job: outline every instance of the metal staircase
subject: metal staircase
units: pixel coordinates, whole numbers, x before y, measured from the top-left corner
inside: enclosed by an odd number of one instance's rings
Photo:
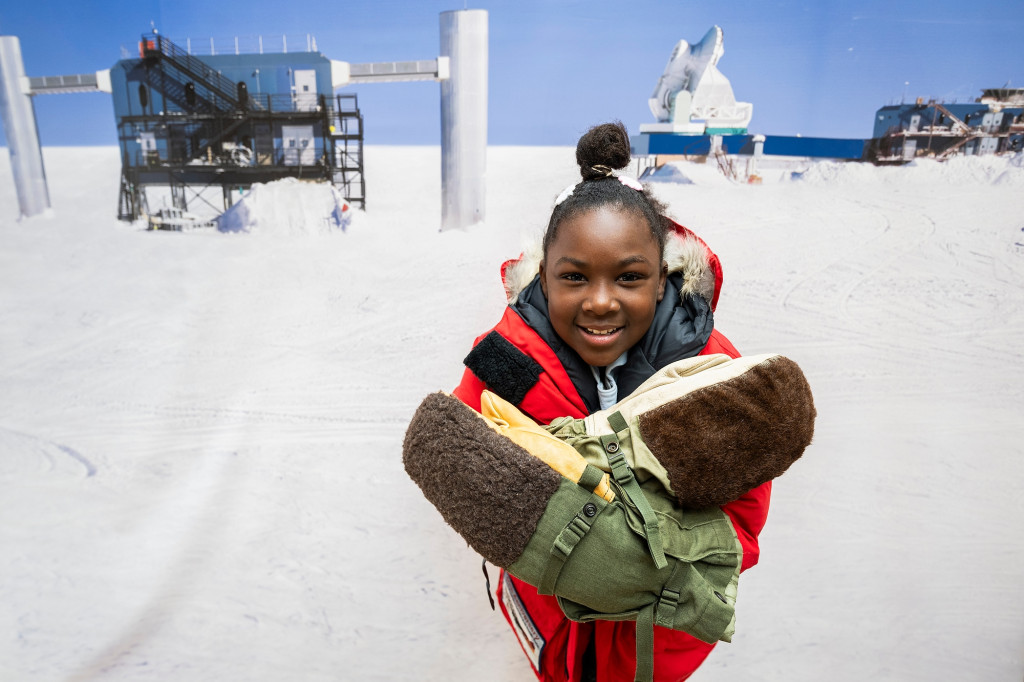
[[[236,84],[221,75],[199,59],[194,57],[164,36],[157,34],[142,35],[139,54],[147,64],[160,64],[159,76],[163,79],[159,87],[163,93],[186,111],[224,112],[240,109],[261,109],[258,101],[246,93],[239,93]]]
[[[337,106],[331,124],[334,157],[332,180],[333,185],[341,187],[346,200],[365,209],[365,181],[363,173],[363,120],[355,94],[345,94],[336,96]]]
[[[216,149],[249,122],[249,113],[265,109],[258,100],[200,60],[194,57],[166,37],[159,34],[145,34],[140,43],[140,55],[146,66],[146,82],[149,87],[163,95],[168,114],[186,114],[193,118],[189,139],[196,143],[186,145],[185,160],[200,159],[212,149]]]

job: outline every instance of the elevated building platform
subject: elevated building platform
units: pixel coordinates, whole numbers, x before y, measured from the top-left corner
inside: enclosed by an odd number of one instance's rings
[[[145,187],[156,185],[169,186],[174,208],[187,210],[190,192],[195,196],[208,187],[219,186],[223,194],[223,209],[229,208],[234,191],[288,177],[331,182],[339,187],[347,202],[365,206],[362,155],[363,138],[362,119],[355,94],[333,96],[333,62],[317,52],[255,54],[193,55],[161,34],[144,34],[139,46],[139,58],[121,60],[111,69],[110,79],[122,158],[119,218],[132,221],[149,212]]]

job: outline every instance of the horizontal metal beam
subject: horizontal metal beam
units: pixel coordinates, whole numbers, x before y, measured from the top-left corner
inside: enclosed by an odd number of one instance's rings
[[[86,74],[33,77],[28,77],[28,94],[32,95],[49,94],[58,94],[80,92],[111,92],[109,70]]]
[[[445,80],[448,76],[448,61],[445,57],[439,59],[408,61],[361,63],[349,64],[349,78],[351,83],[376,82],[416,81],[429,80]]]

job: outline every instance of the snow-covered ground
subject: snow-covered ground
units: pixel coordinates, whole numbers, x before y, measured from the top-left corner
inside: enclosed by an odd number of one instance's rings
[[[115,221],[119,157],[116,148],[45,148],[53,215],[19,222],[10,165],[0,159],[0,680],[528,680],[533,678],[502,618],[488,608],[479,559],[444,522],[402,471],[400,448],[406,422],[425,393],[456,384],[472,339],[498,320],[504,300],[497,267],[546,221],[553,197],[576,177],[571,148],[490,148],[486,225],[469,232],[440,233],[439,150],[369,146],[366,152],[367,212],[357,212],[347,231],[267,228],[241,232],[153,233]],[[657,184],[676,217],[702,235],[722,258],[726,276],[716,324],[744,353],[781,352],[801,363],[814,389],[819,413],[815,443],[777,484],[759,565],[741,579],[736,637],[716,650],[693,680],[1020,681],[1024,672],[1024,412],[1024,170],[1020,156],[918,163],[901,169],[830,163],[763,167],[764,185],[732,184],[708,166],[680,165],[693,184]]]

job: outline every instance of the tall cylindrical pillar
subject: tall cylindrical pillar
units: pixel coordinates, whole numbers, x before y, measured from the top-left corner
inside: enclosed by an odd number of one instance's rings
[[[16,36],[0,36],[0,113],[7,142],[21,216],[29,217],[43,212],[50,208],[50,204],[40,144],[31,97],[24,91],[22,83],[26,82],[19,41]]]
[[[460,10],[440,13],[440,55],[450,59],[450,77],[441,83],[442,230],[467,228],[484,220],[487,127],[488,49],[488,13],[484,10]]]

